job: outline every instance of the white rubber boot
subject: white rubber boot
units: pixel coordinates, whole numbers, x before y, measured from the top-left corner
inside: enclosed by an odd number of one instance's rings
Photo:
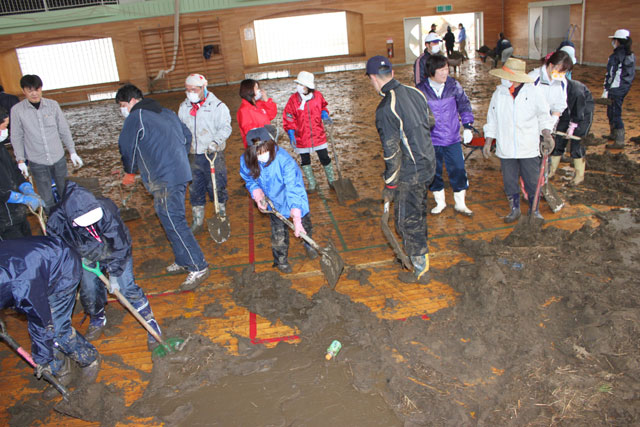
[[[468,216],[472,216],[473,212],[466,206],[465,201],[466,190],[462,190],[458,192],[454,192],[454,199],[455,203],[454,210]]]
[[[444,189],[442,190],[433,192],[434,197],[436,204],[436,206],[431,210],[431,214],[435,215],[439,214],[445,209],[446,205],[445,197],[445,193]]]

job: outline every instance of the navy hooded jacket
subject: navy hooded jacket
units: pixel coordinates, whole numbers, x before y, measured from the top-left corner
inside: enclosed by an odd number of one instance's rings
[[[70,289],[77,286],[81,278],[82,268],[80,259],[76,252],[58,238],[47,236],[38,236],[4,241],[0,241],[0,308],[14,307],[18,311],[27,315],[28,329],[32,342],[32,355],[35,362],[44,366],[53,359],[54,327],[48,298],[58,293],[68,294]]]
[[[0,230],[6,229],[16,224],[22,223],[26,218],[27,212],[25,204],[7,202],[10,197],[12,191],[19,192],[19,186],[26,182],[19,169],[13,157],[6,149],[2,143],[0,143]]]
[[[119,147],[125,172],[130,173],[140,172],[141,177],[150,192],[167,187],[186,183],[192,180],[191,172],[188,159],[188,155],[191,144],[192,134],[173,111],[163,107],[157,102],[151,99],[145,98],[137,102],[132,108],[129,115],[125,120],[119,139]]]
[[[47,224],[48,235],[56,236],[62,239],[82,256],[92,262],[98,261],[104,269],[114,276],[122,276],[126,261],[132,254],[130,232],[122,220],[117,207],[111,200],[104,198],[97,198],[88,190],[71,181],[67,181],[61,202],[52,209]],[[74,219],[98,207],[102,208],[103,214],[102,218],[90,227],[73,226]],[[99,240],[91,233],[95,233]]]

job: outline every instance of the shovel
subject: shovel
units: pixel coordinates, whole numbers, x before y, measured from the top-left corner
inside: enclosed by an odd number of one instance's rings
[[[544,184],[546,173],[546,167],[548,158],[548,154],[544,154],[543,157],[538,181],[534,198],[529,216],[529,224],[531,224],[534,217],[533,213],[538,209],[541,190],[544,194],[543,188],[544,190]]]
[[[105,276],[100,269],[100,265],[96,261],[96,267],[93,268],[85,264],[83,259],[82,267],[86,270],[96,274],[107,288],[109,292],[114,294],[120,302],[153,337],[160,345],[153,350],[151,354],[162,357],[176,350],[182,350],[186,341],[178,338],[170,338],[165,341],[160,336],[138,312],[131,304],[121,293],[118,289],[112,289],[107,278]]]
[[[0,318],[0,338],[3,340],[26,361],[30,365],[35,368],[36,364],[29,353],[20,346],[7,332],[4,322]],[[42,375],[63,397],[66,401],[69,399],[69,392],[51,373],[44,371]]]
[[[118,188],[121,202],[120,215],[123,222],[127,222],[141,218],[141,216],[138,210],[134,208],[128,208],[127,203],[132,196],[135,190],[137,185],[137,181],[134,181],[134,184],[127,197],[125,199],[123,196],[122,185],[121,180],[119,176]],[[113,172],[116,173],[116,171]]]
[[[385,237],[391,246],[396,256],[401,262],[404,267],[409,270],[413,270],[413,266],[407,255],[405,254],[395,236],[389,227],[390,203],[387,199],[384,203],[383,213],[381,219],[381,225],[383,233]]]
[[[339,203],[343,203],[348,200],[356,200],[359,198],[358,193],[352,182],[349,178],[342,178],[341,171],[339,164],[339,160],[335,149],[335,145],[333,137],[333,123],[330,127],[329,136],[328,140],[331,147],[338,175],[338,179],[333,181],[333,187],[336,193]]]
[[[334,289],[344,268],[344,262],[333,243],[329,240],[326,247],[322,248],[306,234],[301,234],[300,237],[308,244],[321,254],[321,269],[331,289]],[[264,198],[272,210],[266,212],[273,214],[293,230],[295,229],[293,223],[286,218],[279,212],[275,208],[271,200]]]
[[[548,159],[548,154],[543,156],[541,168],[542,179],[543,183],[541,190],[543,196],[545,200],[548,204],[552,212],[555,213],[561,210],[564,206],[564,202],[562,198],[558,193],[554,186],[548,181],[547,176],[548,172],[546,168]]]
[[[215,175],[215,168],[214,163],[217,156],[217,152],[214,152],[213,158],[210,158],[207,152],[204,152],[205,156],[210,164],[210,168],[214,199],[214,217],[207,219],[207,225],[211,238],[217,243],[224,243],[230,236],[230,226],[227,217],[222,217],[218,215],[219,211],[219,207],[217,191],[217,185]]]

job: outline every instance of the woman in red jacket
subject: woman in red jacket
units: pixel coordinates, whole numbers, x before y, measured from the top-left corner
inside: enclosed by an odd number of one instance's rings
[[[316,192],[316,183],[311,164],[311,153],[315,151],[323,167],[329,184],[331,188],[335,179],[330,157],[327,150],[327,141],[323,122],[331,124],[332,122],[327,109],[327,103],[321,93],[315,89],[314,76],[311,72],[301,71],[295,81],[297,85],[297,91],[289,98],[283,113],[283,126],[289,137],[292,146],[300,156],[302,169],[308,181],[308,192]]]
[[[260,88],[259,83],[255,80],[247,79],[242,81],[240,85],[239,94],[242,99],[241,105],[237,113],[237,119],[245,149],[247,148],[246,135],[249,130],[262,127],[269,124],[277,116],[277,106],[271,98],[267,98],[266,92]]]

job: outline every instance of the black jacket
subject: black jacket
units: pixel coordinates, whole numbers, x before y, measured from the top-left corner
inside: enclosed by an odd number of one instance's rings
[[[446,46],[452,49],[455,43],[455,35],[451,32],[447,32],[444,36],[443,38]]]
[[[611,96],[623,96],[627,94],[635,77],[635,54],[626,55],[624,46],[618,46],[608,60],[606,77],[604,86]]]
[[[496,47],[496,56],[500,56],[503,50],[504,50],[512,46],[509,40],[505,38],[502,38],[498,40]]]
[[[435,173],[435,154],[430,135],[430,113],[426,98],[420,90],[401,84],[393,78],[382,87],[383,98],[376,110],[376,126],[382,143],[386,167],[384,174],[385,185],[394,186],[400,184],[406,184],[431,183]]]
[[[19,224],[26,220],[27,211],[26,206],[22,204],[10,203],[6,203],[12,191],[19,192],[19,186],[26,181],[18,168],[14,158],[7,150],[4,145],[0,143],[0,230],[4,230],[16,224]]]
[[[582,83],[576,80],[567,80],[567,107],[564,111],[559,120],[557,128],[560,132],[565,132],[568,128],[570,121],[579,125],[574,132],[575,136],[581,137],[585,136],[591,126],[592,122],[595,105],[592,95],[588,88]]]

